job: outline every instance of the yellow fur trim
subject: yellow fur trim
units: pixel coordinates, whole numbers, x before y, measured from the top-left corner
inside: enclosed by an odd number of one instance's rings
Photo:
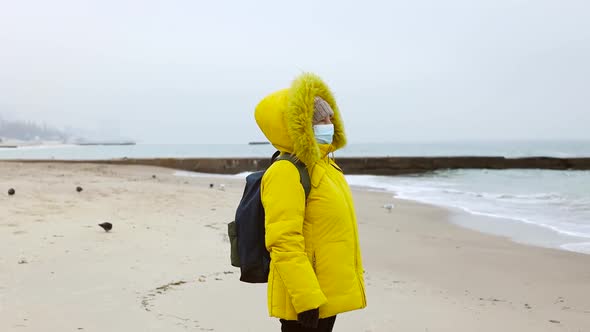
[[[332,145],[334,151],[346,145],[346,138],[341,115],[332,92],[319,76],[311,73],[304,73],[294,80],[289,91],[288,102],[287,108],[285,114],[287,128],[287,132],[293,143],[293,153],[304,163],[309,167],[322,158],[319,146],[315,138],[312,126],[314,109],[314,97],[319,96],[329,103],[335,113],[332,121],[335,131]]]

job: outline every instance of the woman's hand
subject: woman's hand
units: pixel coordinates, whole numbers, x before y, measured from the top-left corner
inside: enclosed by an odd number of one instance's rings
[[[317,307],[316,309],[312,309],[307,311],[302,312],[298,314],[298,322],[303,326],[309,328],[317,328],[319,319],[319,310]]]

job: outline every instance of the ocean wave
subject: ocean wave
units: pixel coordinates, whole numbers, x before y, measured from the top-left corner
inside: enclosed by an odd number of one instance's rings
[[[562,194],[556,193],[538,193],[534,194],[501,194],[497,195],[497,199],[528,200],[554,201],[557,200],[562,201],[566,198],[561,195]]]
[[[475,192],[453,189],[441,189],[440,191],[445,194],[464,195],[479,198],[484,198],[502,200],[508,200],[537,201],[563,201],[567,199],[564,196],[558,193],[547,193],[525,194],[494,193],[484,192]]]
[[[561,245],[560,248],[570,251],[581,253],[590,254],[590,242],[581,242],[576,243],[569,243]]]
[[[223,178],[244,178],[250,173],[228,174],[205,173],[198,172],[182,171],[176,171],[172,174],[175,176],[182,177],[191,177],[204,178],[208,177]]]
[[[401,192],[396,193],[396,198],[411,200],[434,205],[459,209],[470,214],[501,219],[516,221],[551,230],[559,234],[569,236],[584,238],[590,238],[590,230],[586,233],[584,225],[576,224],[571,224],[566,228],[564,223],[554,225],[541,222],[537,219],[529,217],[524,217],[518,216],[513,213],[491,212],[485,212],[480,209],[466,206],[466,204],[462,204],[455,202],[442,199],[420,197]]]
[[[590,180],[590,173],[574,173],[573,186],[563,184],[564,178],[570,178],[570,172],[556,173],[523,170],[509,171],[487,171],[461,170],[449,172],[439,180],[436,176],[408,177],[350,176],[351,183],[365,187],[377,188],[395,193],[395,197],[461,210],[471,214],[517,222],[546,229],[564,236],[582,238],[590,238],[590,192],[585,193],[585,189],[571,188]],[[495,191],[475,190],[467,190],[471,188],[476,189],[492,189]],[[556,188],[570,191],[558,192]]]

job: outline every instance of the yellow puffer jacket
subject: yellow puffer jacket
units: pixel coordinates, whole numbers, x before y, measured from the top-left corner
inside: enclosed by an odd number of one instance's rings
[[[312,187],[306,203],[304,191],[297,168],[288,161],[281,160],[272,164],[262,177],[261,196],[266,215],[266,246],[272,256],[268,284],[268,307],[271,316],[291,320],[297,319],[297,313],[320,307],[320,319],[344,312],[364,308],[366,304],[362,264],[357,231],[357,225],[351,192],[341,170],[327,154],[346,144],[342,120],[332,93],[320,78],[312,74],[303,74],[293,82],[291,88],[276,92],[263,99],[256,108],[255,117],[258,125],[272,144],[282,152],[293,154],[306,165],[310,176]],[[335,113],[332,121],[335,128],[334,142],[330,145],[320,145],[315,141],[312,125],[315,96],[320,96],[330,104]]]

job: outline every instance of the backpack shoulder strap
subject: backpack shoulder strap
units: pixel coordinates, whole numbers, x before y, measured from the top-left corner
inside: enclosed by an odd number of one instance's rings
[[[300,176],[300,181],[304,189],[306,200],[311,190],[311,182],[309,174],[305,165],[300,160],[296,159],[293,155],[289,154],[284,154],[275,158],[274,160],[285,160],[289,161],[298,169]]]

